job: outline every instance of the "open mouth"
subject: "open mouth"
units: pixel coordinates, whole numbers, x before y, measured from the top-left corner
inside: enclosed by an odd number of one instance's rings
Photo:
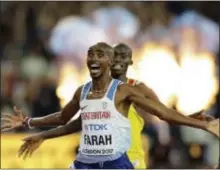
[[[112,68],[115,70],[119,70],[123,69],[123,65],[121,64],[115,64],[115,66],[114,64]]]
[[[92,73],[98,73],[100,70],[100,65],[98,64],[92,64],[90,67],[91,74]]]

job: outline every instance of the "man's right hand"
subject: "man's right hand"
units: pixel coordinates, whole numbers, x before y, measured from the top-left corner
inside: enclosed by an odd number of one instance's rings
[[[17,109],[17,108],[15,105],[13,109],[14,113],[14,114],[7,113],[3,113],[3,116],[1,118],[1,122],[3,122],[1,126],[1,131],[4,132],[14,130],[20,128],[20,127],[24,127],[23,122],[24,121],[26,116],[25,115],[22,110]]]
[[[208,122],[214,120],[215,118],[207,114],[205,114],[203,110],[200,111],[193,114],[189,115],[189,117],[194,118],[199,120],[208,121]]]
[[[33,152],[39,148],[44,141],[44,140],[41,136],[40,134],[35,134],[37,135],[33,135],[25,138],[22,140],[25,141],[20,148],[18,152],[18,157],[23,157],[23,159],[26,159],[27,156],[30,157],[32,156]]]
[[[208,131],[214,135],[218,138],[220,138],[220,119],[219,118],[212,121],[208,122],[207,131]]]

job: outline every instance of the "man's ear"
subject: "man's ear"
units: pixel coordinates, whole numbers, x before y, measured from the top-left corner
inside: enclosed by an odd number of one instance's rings
[[[112,67],[113,63],[113,58],[111,58],[109,63],[109,67]]]
[[[133,61],[131,60],[130,59],[129,65],[133,65]]]

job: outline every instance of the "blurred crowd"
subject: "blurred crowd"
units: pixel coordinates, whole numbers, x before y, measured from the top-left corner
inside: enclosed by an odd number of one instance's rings
[[[218,7],[215,3],[203,2],[105,2],[98,1],[94,2],[63,2],[59,1],[53,2],[46,1],[32,2],[1,1],[0,41],[1,73],[1,112],[11,112],[14,105],[24,110],[29,116],[34,117],[44,116],[51,113],[59,111],[72,96],[76,87],[88,79],[88,74],[85,67],[86,48],[98,41],[105,41],[111,44],[123,42],[132,47],[135,56],[134,60],[137,64],[130,70],[129,74],[139,78],[159,94],[159,98],[168,106],[178,109],[183,112],[193,112],[197,109],[204,109],[215,117],[219,117],[219,88],[219,76],[217,71],[219,58],[219,26],[216,22],[218,18]],[[219,141],[205,132],[185,127],[172,126],[153,117],[146,126],[143,132],[147,137],[149,146],[148,168],[204,168],[219,163]],[[142,77],[152,73],[144,73],[148,70],[139,69],[142,63],[153,61],[150,57],[145,60],[151,53],[153,49],[162,50],[162,58],[158,62],[163,62],[163,58],[168,61],[172,58],[171,64],[164,68],[167,74],[173,74],[175,70],[167,71],[169,67],[175,67],[182,62],[184,56],[182,51],[187,50],[192,54],[197,54],[210,62],[208,65],[202,65],[204,72],[200,73],[205,75],[211,62],[211,75],[215,78],[214,83],[203,88],[210,88],[210,96],[204,96],[205,100],[210,99],[209,103],[203,103],[204,107],[193,108],[188,110],[181,109],[184,105],[180,97],[179,102],[171,94],[174,87],[162,80],[165,87],[170,88],[169,95],[162,93],[158,82],[154,83],[157,77],[145,79]],[[63,77],[67,77],[72,80],[65,84]],[[203,82],[198,81],[201,87],[207,82],[206,78]],[[170,50],[174,56],[166,58]],[[49,128],[40,128],[39,130],[45,130]],[[192,67],[196,70],[201,67]],[[177,63],[172,65],[173,60]],[[137,74],[134,69],[139,70]]]

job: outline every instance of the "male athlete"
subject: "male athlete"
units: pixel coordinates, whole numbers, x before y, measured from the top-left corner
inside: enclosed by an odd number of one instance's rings
[[[125,153],[129,145],[129,122],[126,118],[128,115],[128,110],[132,102],[139,107],[147,111],[156,115],[162,119],[167,121],[204,129],[218,136],[218,129],[216,128],[218,124],[214,124],[215,122],[208,123],[188,118],[170,109],[168,109],[164,106],[146,98],[148,92],[144,91],[141,93],[131,86],[127,84],[123,84],[118,80],[113,79],[112,82],[109,73],[109,67],[112,62],[113,53],[111,47],[104,43],[100,43],[90,48],[88,55],[87,63],[92,79],[93,80],[77,90],[72,100],[64,109],[60,115],[56,114],[56,119],[53,123],[62,122],[66,121],[69,114],[75,114],[81,106],[82,113],[81,113],[83,129],[79,154],[75,163],[76,168],[131,168]],[[34,120],[29,119],[23,123],[29,124],[34,122]],[[92,131],[97,129],[101,132],[97,134]],[[8,125],[9,127],[4,128],[12,128]],[[35,118],[35,124],[37,122]],[[61,118],[62,121],[58,120]]]
[[[141,110],[138,115],[136,111],[137,108],[135,108],[132,105],[129,110],[128,118],[131,124],[131,135],[132,139],[131,142],[131,146],[127,153],[131,162],[132,162],[135,168],[140,169],[145,169],[146,167],[144,156],[144,151],[142,147],[141,136],[141,132],[143,128],[146,117]],[[114,57],[114,63],[111,70],[112,77],[120,80],[134,86],[138,88],[145,88],[148,92],[148,97],[151,99],[159,102],[158,98],[153,92],[142,83],[137,81],[133,79],[129,79],[126,77],[128,66],[132,64],[132,50],[127,45],[120,43],[114,47],[115,54]],[[49,132],[43,133],[26,138],[26,141],[36,141],[31,143],[27,142],[27,144],[23,145],[21,151],[25,150],[24,148],[29,144],[28,146],[32,153],[36,149],[38,148],[45,139],[57,137],[70,134],[75,132],[81,129],[76,128],[81,126],[81,122],[79,117],[79,119],[65,126]],[[200,119],[213,120],[213,118],[207,115],[196,114],[198,115],[192,115],[194,116]],[[77,125],[79,126],[74,126],[74,124]]]
[[[141,169],[145,169],[146,165],[144,157],[144,150],[142,146],[141,137],[141,132],[143,128],[144,124],[144,122],[143,118],[138,115],[135,108],[132,105],[129,110],[128,119],[130,120],[131,126],[131,135],[132,139],[131,142],[131,146],[128,152],[127,152],[129,157],[135,168]],[[131,85],[139,87],[140,83],[135,80],[131,79],[128,79],[126,76],[128,68],[128,66],[132,64],[132,50],[127,45],[123,44],[120,43],[114,47],[115,54],[114,57],[114,63],[112,67],[111,68],[111,73],[113,78],[118,79]],[[65,128],[58,128],[55,133],[59,135],[56,137],[66,135],[77,131],[80,129],[72,129],[72,127],[81,127],[80,123],[80,119],[75,122],[73,122],[73,124],[77,124],[78,122],[78,126],[73,126],[72,123],[68,124]],[[146,87],[146,90],[150,91],[149,92],[149,96],[147,97],[151,98],[156,101],[159,101],[156,95],[151,90]],[[41,144],[43,138],[38,137],[39,141],[36,141],[36,136],[34,136],[35,143],[32,143],[36,149],[37,144]],[[27,140],[33,140],[30,136]],[[44,135],[44,140],[48,137]],[[53,134],[54,138],[56,136]],[[144,114],[143,117],[145,118]],[[63,132],[62,134],[60,133]],[[32,152],[33,154],[33,149]]]

